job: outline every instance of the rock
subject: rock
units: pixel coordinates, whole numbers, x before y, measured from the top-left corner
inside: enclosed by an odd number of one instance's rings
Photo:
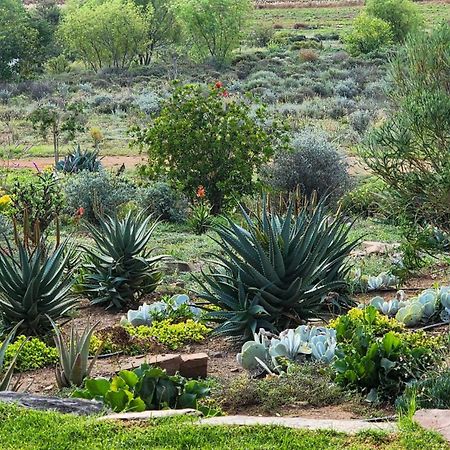
[[[213,351],[209,353],[209,356],[213,358],[223,358],[225,356],[224,352],[218,351]]]
[[[88,415],[97,414],[104,411],[104,406],[101,402],[72,398],[47,397],[17,392],[4,391],[0,393],[0,402],[12,403],[16,403],[21,406],[32,409],[37,410],[56,411],[62,413],[68,413],[80,415]]]
[[[205,353],[197,353],[195,354],[189,354],[181,355],[181,359],[180,374],[185,377],[190,378],[207,378],[208,355]]]
[[[417,411],[414,415],[414,420],[418,422],[423,428],[436,431],[443,435],[446,440],[450,442],[450,410],[434,409],[422,409]]]
[[[167,261],[165,265],[167,274],[168,273],[175,273],[173,272],[183,273],[192,272],[193,270],[190,264],[186,262],[182,261]]]
[[[126,367],[122,367],[122,369],[132,370],[140,366],[145,363],[159,367],[166,370],[168,375],[174,375],[175,373],[180,371],[180,366],[182,361],[180,354],[165,354],[161,355],[153,355],[149,356],[145,355],[139,357],[131,358],[127,361]]]
[[[393,252],[395,249],[399,248],[400,244],[396,243],[392,244],[390,243],[386,243],[375,241],[363,241],[361,245],[362,250],[366,255],[375,254],[385,254]]]
[[[397,425],[393,422],[385,422],[377,423],[360,420],[344,420],[322,419],[315,419],[296,417],[270,417],[248,416],[241,416],[224,416],[202,419],[197,423],[205,425],[221,425],[244,426],[275,425],[293,428],[316,430],[331,430],[350,434],[354,434],[364,430],[374,430],[390,432],[397,432]]]
[[[157,410],[138,412],[134,412],[111,414],[97,418],[101,421],[108,420],[120,420],[124,421],[139,420],[145,420],[183,415],[202,416],[201,412],[194,409],[180,409],[176,410]]]

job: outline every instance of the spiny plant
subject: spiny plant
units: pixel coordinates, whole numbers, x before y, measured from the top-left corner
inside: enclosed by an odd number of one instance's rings
[[[56,170],[61,171],[65,173],[76,173],[84,170],[91,172],[97,172],[101,169],[102,165],[99,158],[99,154],[98,150],[81,150],[80,145],[70,154],[63,159],[65,160],[61,160],[55,165]]]
[[[84,292],[90,297],[93,304],[107,304],[107,308],[121,309],[128,303],[140,296],[154,291],[162,276],[159,267],[160,263],[166,259],[166,255],[150,256],[154,250],[146,250],[147,246],[157,225],[157,221],[150,225],[152,218],[143,212],[137,213],[129,212],[124,219],[113,218],[108,216],[99,219],[99,229],[90,224],[86,225],[92,236],[95,246],[86,248],[88,255],[88,262],[85,266],[86,273],[82,285]]]
[[[17,330],[21,324],[20,321],[10,332],[6,337],[0,347],[0,391],[11,390],[11,381],[14,370],[16,363],[17,358],[22,348],[26,341],[24,341],[13,358],[9,366],[5,370],[4,366],[5,358],[8,347],[14,338]],[[12,387],[12,391],[16,388]]]
[[[345,278],[349,268],[344,262],[357,243],[348,239],[349,228],[343,216],[331,216],[322,202],[303,207],[296,216],[293,204],[290,205],[285,216],[270,213],[264,203],[261,214],[252,218],[241,206],[244,223],[243,227],[229,218],[227,224],[218,224],[214,228],[219,237],[218,242],[221,252],[213,255],[218,264],[198,280],[203,289],[198,296],[219,307],[222,311],[210,313],[209,318],[221,324],[215,332],[248,340],[261,327],[282,330],[312,317],[317,317],[327,302],[327,293],[343,290],[346,286]],[[338,300],[337,305],[327,306],[346,306]]]
[[[68,248],[67,241],[62,244],[52,252],[47,252],[41,245],[29,252],[21,242],[17,243],[18,260],[16,260],[12,247],[7,240],[7,248],[0,248],[0,312],[6,325],[11,328],[20,322],[20,331],[29,335],[43,335],[52,327],[49,318],[56,320],[67,314],[74,308],[76,301],[69,293],[73,284],[73,274],[74,268],[68,269],[73,253],[73,248]]]

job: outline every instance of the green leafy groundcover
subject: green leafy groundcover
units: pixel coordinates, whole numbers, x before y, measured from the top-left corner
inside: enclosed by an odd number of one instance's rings
[[[95,421],[95,418],[84,418],[54,413],[32,411],[0,404],[0,449],[29,450],[41,449],[58,450],[62,449],[81,450],[151,449],[156,450],[176,449],[231,450],[252,450],[256,449],[273,450],[289,450],[293,449],[312,450],[342,449],[349,450],[388,450],[416,449],[439,450],[448,449],[447,444],[437,434],[425,431],[411,424],[405,424],[405,428],[397,435],[390,435],[378,432],[367,432],[352,436],[329,431],[294,430],[288,428],[271,426],[263,427],[246,427],[200,426],[195,424],[192,419],[185,418],[150,422],[140,426],[127,426]]]

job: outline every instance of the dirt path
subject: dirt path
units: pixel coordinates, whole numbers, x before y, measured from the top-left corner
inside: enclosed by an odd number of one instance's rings
[[[124,164],[127,169],[133,168],[140,164],[146,163],[146,156],[106,156],[102,158],[102,164],[108,168],[117,168]],[[34,168],[44,169],[46,167],[54,165],[54,157],[36,157],[34,158],[15,160],[10,160],[10,167],[15,169]]]

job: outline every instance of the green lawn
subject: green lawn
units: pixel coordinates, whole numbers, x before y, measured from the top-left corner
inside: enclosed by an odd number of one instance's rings
[[[29,450],[36,449],[61,450],[65,449],[80,450],[150,449],[155,450],[177,449],[246,450],[256,449],[267,450],[299,449],[310,450],[343,449],[349,450],[422,449],[433,450],[449,448],[437,434],[411,426],[395,435],[382,433],[366,432],[351,436],[330,431],[320,431],[294,430],[276,426],[260,427],[215,427],[194,425],[190,419],[153,421],[141,426],[123,426],[110,423],[100,423],[91,418],[82,418],[54,413],[29,411],[9,406],[0,406],[0,449]]]

